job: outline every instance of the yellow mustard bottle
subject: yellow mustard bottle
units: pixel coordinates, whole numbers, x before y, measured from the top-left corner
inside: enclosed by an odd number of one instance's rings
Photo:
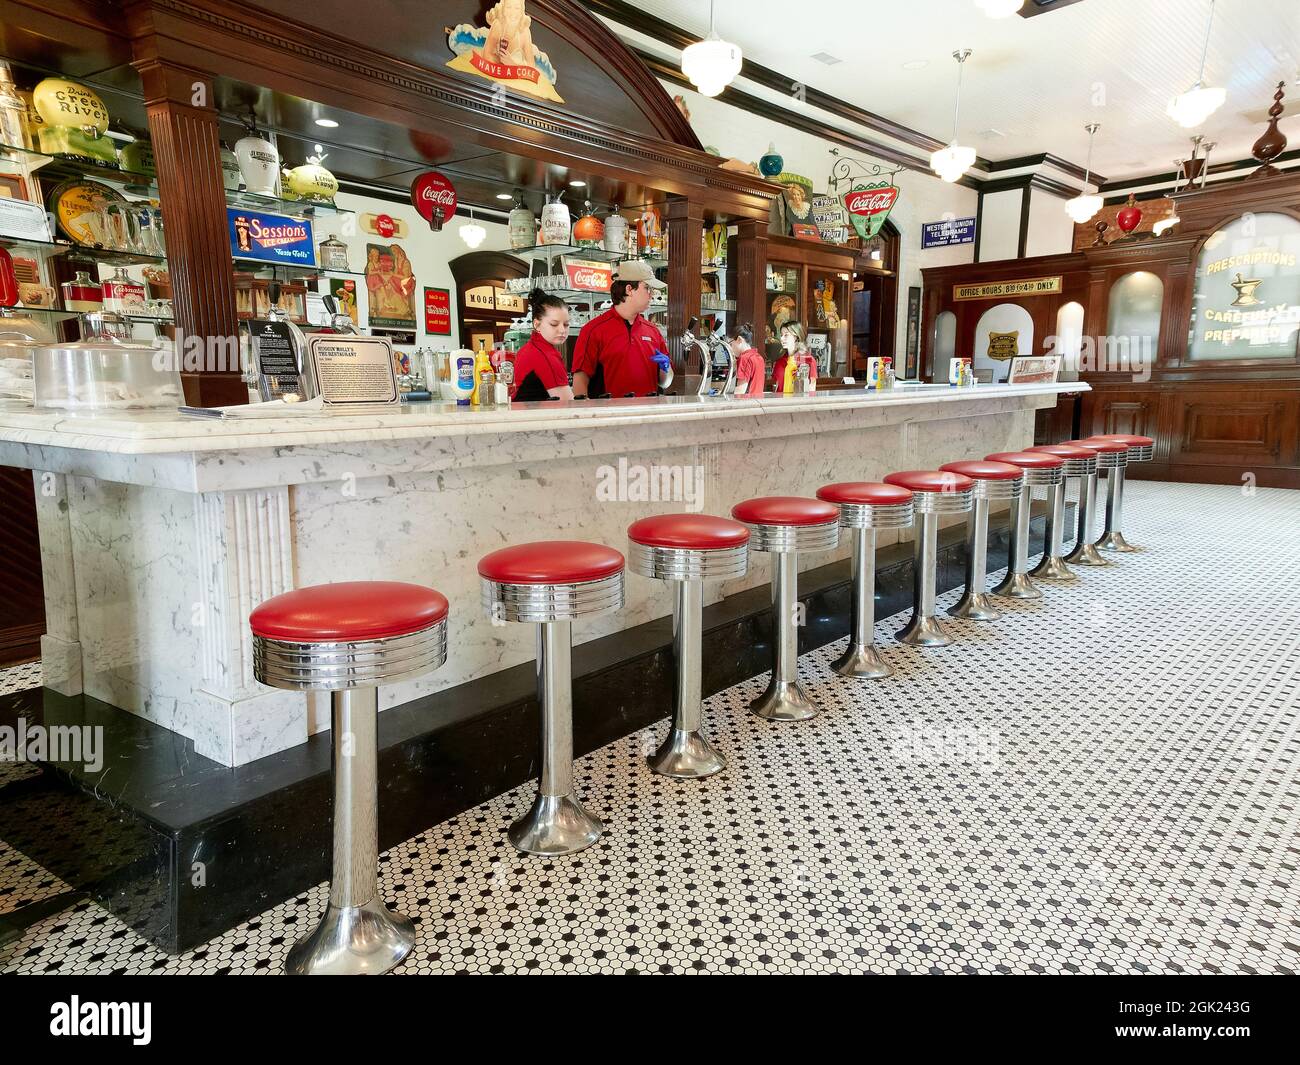
[[[491,372],[492,368],[489,356],[484,345],[484,341],[480,339],[479,348],[474,357],[474,385],[471,397],[471,406],[477,407],[480,403],[481,376],[483,372]]]
[[[786,395],[792,395],[794,391],[794,384],[797,368],[797,361],[795,355],[790,353],[787,358],[783,376],[782,389],[782,393]]]

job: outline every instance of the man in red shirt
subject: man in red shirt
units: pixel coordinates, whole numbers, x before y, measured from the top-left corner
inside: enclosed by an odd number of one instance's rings
[[[668,364],[666,343],[661,333],[643,315],[650,305],[653,290],[667,288],[664,283],[656,279],[650,265],[640,260],[626,260],[618,266],[611,288],[612,307],[586,324],[579,333],[573,358],[573,387],[575,398],[607,394],[618,399],[627,395],[652,396],[657,393],[660,367]]]

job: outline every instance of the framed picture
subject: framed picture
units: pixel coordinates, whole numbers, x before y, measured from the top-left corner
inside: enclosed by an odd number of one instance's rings
[[[914,380],[919,376],[919,347],[921,296],[921,287],[912,285],[908,290],[907,317],[904,378]]]
[[[1047,356],[1016,357],[1012,359],[1007,380],[1007,384],[1053,383],[1057,380],[1062,360],[1060,356]]]

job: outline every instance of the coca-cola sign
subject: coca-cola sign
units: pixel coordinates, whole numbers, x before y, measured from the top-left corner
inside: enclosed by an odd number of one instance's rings
[[[411,200],[418,213],[434,229],[440,229],[442,224],[450,220],[456,212],[458,201],[454,186],[446,177],[435,171],[430,171],[415,177],[411,187]]]
[[[877,235],[898,197],[900,189],[884,181],[870,186],[857,186],[841,197],[845,208],[859,236],[863,239],[871,239]]]
[[[375,217],[374,224],[375,232],[380,236],[386,238],[392,238],[396,231],[396,224],[393,218],[386,214],[380,214]]]
[[[612,265],[605,263],[569,260],[564,264],[570,287],[575,290],[591,292],[608,292],[612,283]]]

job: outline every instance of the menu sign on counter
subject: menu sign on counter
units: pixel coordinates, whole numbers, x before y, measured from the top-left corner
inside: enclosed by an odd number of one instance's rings
[[[259,390],[263,401],[276,400],[290,394],[302,396],[302,387],[292,327],[288,322],[258,319],[249,322],[249,336],[254,352],[259,381]]]
[[[320,394],[327,408],[398,403],[399,397],[393,361],[392,344],[387,338],[354,335],[318,334],[308,339],[308,349],[315,366]]]

